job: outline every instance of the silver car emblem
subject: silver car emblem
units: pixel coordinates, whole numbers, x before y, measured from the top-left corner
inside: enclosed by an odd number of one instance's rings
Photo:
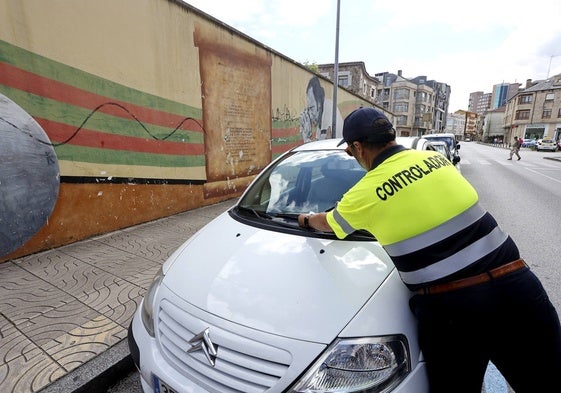
[[[187,351],[189,353],[195,352],[201,350],[202,350],[206,357],[210,365],[213,367],[215,366],[215,361],[217,354],[217,349],[210,339],[209,334],[209,328],[206,328],[205,330],[198,334],[188,341],[191,346]]]

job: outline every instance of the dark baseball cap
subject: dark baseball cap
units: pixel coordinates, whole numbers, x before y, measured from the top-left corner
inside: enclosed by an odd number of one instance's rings
[[[389,142],[395,139],[395,132],[392,124],[382,112],[371,107],[357,109],[352,112],[345,118],[343,128],[343,139],[338,143],[337,147],[346,142],[350,144],[355,141],[364,142],[380,143]]]

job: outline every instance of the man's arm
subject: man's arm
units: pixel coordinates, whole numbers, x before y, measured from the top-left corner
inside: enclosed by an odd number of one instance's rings
[[[333,232],[327,221],[326,217],[327,213],[323,211],[322,213],[312,214],[300,214],[298,217],[298,222],[299,226],[307,228],[307,227],[315,229],[320,231],[327,232]]]

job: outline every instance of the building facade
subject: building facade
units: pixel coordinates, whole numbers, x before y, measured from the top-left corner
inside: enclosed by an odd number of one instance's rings
[[[477,91],[479,92],[474,92],[470,93],[469,101],[468,106],[468,111],[477,113],[483,116],[487,110],[488,111],[491,107],[491,103],[492,95],[491,93],[485,93],[481,91]]]
[[[358,95],[376,104],[377,93],[380,83],[380,82],[377,78],[370,76],[366,69],[364,62],[358,62],[338,63],[338,85],[345,88],[354,94]],[[334,80],[334,64],[322,64],[318,66],[319,73],[323,76],[331,80]]]
[[[507,140],[511,140],[516,136],[526,139],[528,138],[539,139],[547,137],[557,140],[561,139],[561,73],[546,80],[537,81],[527,80],[525,88],[521,90],[508,101],[507,100],[503,126]]]
[[[378,73],[374,76],[383,83],[378,91],[377,103],[383,108],[395,114],[395,126],[398,136],[420,136],[428,133],[441,132],[445,129],[451,89],[449,85],[432,80],[427,80],[427,76],[421,76],[411,79],[404,78],[400,69],[396,75],[388,72]]]

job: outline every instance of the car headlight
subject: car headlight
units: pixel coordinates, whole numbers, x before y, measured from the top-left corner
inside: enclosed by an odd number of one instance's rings
[[[141,314],[143,324],[150,336],[154,337],[154,305],[156,294],[164,277],[162,268],[160,268],[151,284],[146,293],[142,303]]]
[[[379,393],[389,391],[403,380],[410,371],[410,365],[407,341],[404,336],[394,336],[347,339],[337,339],[311,367],[292,388],[291,393],[301,393],[360,392]]]

